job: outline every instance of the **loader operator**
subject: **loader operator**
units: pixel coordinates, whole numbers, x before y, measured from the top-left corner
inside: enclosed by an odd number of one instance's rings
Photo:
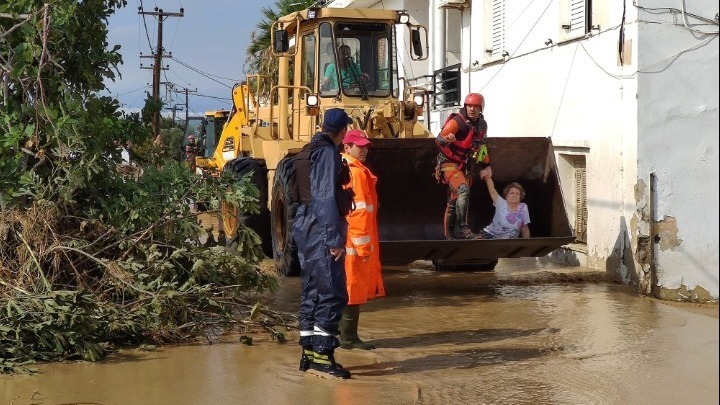
[[[334,352],[339,345],[339,325],[343,311],[348,302],[344,256],[348,225],[345,217],[352,210],[352,193],[344,188],[350,181],[350,169],[342,163],[338,147],[342,141],[352,120],[342,109],[333,108],[326,111],[322,125],[322,132],[316,133],[311,140],[296,157],[295,164],[296,194],[300,203],[292,227],[292,235],[297,244],[301,270],[301,300],[298,317],[300,332],[299,343],[302,347],[300,371],[311,369],[324,376],[347,379],[351,374],[335,361]]]
[[[359,66],[352,60],[352,52],[350,46],[341,44],[338,48],[338,66],[334,63],[329,63],[325,69],[323,79],[321,85],[322,90],[334,90],[338,89],[338,67],[340,72],[340,81],[343,88],[358,87],[362,84],[367,83],[368,79],[367,74],[362,73]]]
[[[444,217],[444,235],[446,239],[473,239],[480,238],[480,234],[475,234],[468,225],[468,216],[470,189],[474,172],[478,169],[475,165],[480,165],[481,177],[487,175],[492,176],[489,157],[484,143],[487,130],[487,124],[483,116],[485,101],[483,96],[478,93],[469,93],[464,100],[464,107],[457,113],[450,114],[436,139],[439,150],[435,172],[435,176],[439,182],[448,186],[447,204]],[[459,223],[459,228],[456,234],[456,227]]]

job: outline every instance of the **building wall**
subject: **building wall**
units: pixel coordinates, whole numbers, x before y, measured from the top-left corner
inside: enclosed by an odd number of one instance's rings
[[[630,223],[635,210],[634,193],[637,153],[637,124],[635,79],[622,77],[635,69],[636,60],[622,67],[617,64],[618,25],[622,18],[622,4],[612,7],[605,4],[594,14],[601,26],[590,37],[566,42],[561,27],[561,2],[540,3],[507,2],[504,12],[506,30],[504,48],[508,57],[488,63],[483,39],[488,23],[483,0],[472,2],[469,24],[463,27],[479,46],[469,50],[470,57],[463,61],[463,89],[480,92],[486,97],[485,117],[489,126],[488,135],[505,137],[524,136],[550,137],[559,153],[582,154],[586,157],[588,215],[587,264],[594,268],[606,269],[627,283],[639,283],[633,264]],[[573,198],[574,183],[563,182],[565,200]],[[560,165],[561,178],[570,178],[566,166]],[[568,215],[574,219],[574,204],[568,204]],[[633,21],[632,10],[627,10],[625,19]],[[626,39],[634,36],[632,30],[625,30]]]
[[[541,4],[507,1],[504,11],[506,57],[491,62],[479,46],[466,47],[463,62],[463,90],[481,92],[487,99],[485,117],[489,124],[489,136],[550,136],[559,154],[586,154],[588,203],[587,265],[605,270],[620,282],[636,285],[640,292],[675,299],[716,299],[718,295],[718,129],[718,34],[705,35],[701,32],[717,32],[717,23],[690,18],[688,27],[680,11],[643,11],[629,3],[595,5],[592,22],[600,26],[584,38],[569,40],[557,28],[562,22],[562,0]],[[487,37],[486,1],[474,0],[464,37]],[[640,3],[640,7],[667,8],[680,7],[680,2],[660,0]],[[709,1],[700,1],[685,11],[701,15],[717,6]],[[572,197],[574,184],[563,183],[566,200]],[[443,112],[438,112],[432,132],[437,132]],[[567,204],[569,216],[574,216],[574,204]],[[650,193],[651,173],[657,190]],[[656,244],[652,237],[657,233],[660,237]],[[560,172],[570,167],[561,163]],[[560,178],[569,179],[567,171]],[[704,15],[710,21],[715,16]]]
[[[692,5],[674,0],[650,0],[635,2],[593,2],[592,18],[593,28],[586,36],[570,37],[562,27],[570,0],[542,2],[505,2],[502,14],[505,28],[503,42],[504,57],[486,52],[491,45],[489,12],[493,9],[491,0],[468,0],[469,8],[448,10],[446,33],[435,32],[432,19],[439,0],[428,0],[430,44],[434,34],[461,40],[460,46],[449,46],[447,52],[460,48],[463,97],[466,92],[481,92],[486,99],[485,117],[489,125],[488,136],[508,137],[527,136],[550,137],[555,147],[566,201],[573,198],[575,188],[568,156],[584,155],[587,171],[587,255],[581,263],[604,270],[619,281],[636,286],[639,292],[669,299],[718,299],[718,290],[718,116],[718,37],[701,33],[718,31],[712,12],[717,12],[716,0],[696,0]],[[444,119],[453,109],[430,112],[427,127],[437,134]],[[676,8],[684,6],[705,20],[667,10],[642,10],[642,7]],[[426,74],[432,75],[437,58],[447,59],[447,54],[436,55],[432,48]],[[565,207],[572,222],[577,206],[569,202]]]
[[[638,37],[638,57],[639,63],[637,99],[638,109],[638,163],[636,221],[640,225],[636,236],[639,264],[654,276],[652,286],[656,294],[668,299],[705,299],[718,297],[718,220],[718,135],[719,129],[718,26],[693,15],[714,20],[718,2],[709,0],[685,1],[686,13],[683,18],[682,10],[639,10]],[[657,0],[641,2],[641,6],[657,8],[680,8],[680,1]],[[655,192],[650,192],[651,174],[653,175]],[[659,237],[656,243],[651,240],[656,233]]]
[[[507,2],[503,10],[505,30],[503,48],[506,54],[501,60],[490,61],[485,52],[488,42],[484,41],[485,48],[473,46],[465,51],[463,87],[467,91],[480,91],[487,99],[485,117],[489,124],[489,136],[550,136],[559,154],[585,154],[587,169],[588,214],[587,265],[607,271],[620,281],[638,286],[641,291],[647,292],[652,283],[652,276],[643,265],[645,260],[638,244],[644,242],[638,235],[643,223],[637,217],[636,185],[638,177],[638,104],[636,100],[639,62],[637,9],[604,3],[593,11],[593,23],[600,26],[586,37],[569,40],[560,27],[563,22],[563,8],[568,4],[560,0],[544,4]],[[484,1],[473,1],[470,23],[461,28],[470,32],[462,37],[487,38],[488,10]],[[575,184],[564,180],[563,187],[566,200],[572,200]],[[562,179],[571,179],[568,165],[561,164],[559,168]],[[569,202],[567,206],[568,216],[574,217],[575,204]],[[618,53],[621,36],[623,40],[623,64]],[[564,161],[563,156],[557,156],[557,161]]]

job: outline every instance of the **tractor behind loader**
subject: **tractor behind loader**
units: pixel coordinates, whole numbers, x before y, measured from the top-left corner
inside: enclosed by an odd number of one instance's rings
[[[238,177],[251,173],[253,183],[260,189],[261,213],[248,215],[227,204],[221,210],[221,224],[227,240],[234,238],[240,226],[249,226],[262,237],[264,250],[275,258],[278,274],[291,276],[300,274],[297,250],[290,231],[297,203],[291,200],[290,183],[295,155],[321,127],[324,110],[342,107],[353,119],[352,127],[366,132],[374,143],[367,165],[379,176],[379,226],[381,242],[381,259],[384,264],[400,264],[419,259],[433,260],[438,268],[446,269],[470,264],[493,267],[498,257],[541,256],[574,239],[563,206],[551,143],[545,138],[523,138],[525,156],[518,168],[499,171],[492,150],[496,183],[500,186],[519,179],[528,189],[528,204],[531,210],[533,238],[529,240],[497,241],[443,241],[442,230],[445,189],[432,179],[436,149],[433,136],[418,122],[428,96],[426,89],[400,85],[397,56],[398,27],[405,27],[413,61],[427,58],[427,32],[424,27],[411,24],[409,15],[403,11],[345,8],[311,8],[281,17],[273,26],[273,51],[278,60],[278,73],[269,89],[262,86],[269,78],[250,74],[247,81],[233,88],[233,106],[212,157],[196,159],[197,167],[213,175],[229,172]],[[343,44],[351,48],[351,61],[363,72],[340,82],[328,83],[324,75],[338,65],[338,49]],[[475,187],[473,199],[486,199],[488,203],[472,202],[479,212],[470,216],[475,228],[491,219],[493,207],[486,190]],[[515,147],[502,139],[490,144],[492,149]],[[545,211],[533,213],[534,205]]]

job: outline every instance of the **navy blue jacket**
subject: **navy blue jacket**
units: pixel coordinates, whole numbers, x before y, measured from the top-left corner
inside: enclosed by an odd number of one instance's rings
[[[319,238],[321,240],[307,241],[309,245],[322,246],[329,248],[344,248],[347,234],[347,221],[338,211],[338,205],[336,199],[336,192],[341,170],[341,160],[338,148],[333,142],[331,136],[321,132],[314,135],[311,142],[321,144],[320,148],[311,154],[310,185],[312,200],[306,207],[303,203],[299,208],[294,222],[293,233],[303,239],[312,239]]]

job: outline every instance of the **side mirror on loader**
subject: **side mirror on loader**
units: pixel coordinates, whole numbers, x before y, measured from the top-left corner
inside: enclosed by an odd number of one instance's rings
[[[423,60],[427,59],[429,54],[428,43],[428,34],[427,30],[424,26],[420,25],[408,25],[410,37],[410,43],[412,50],[411,59],[416,61]]]
[[[283,53],[289,51],[289,40],[287,31],[283,30],[274,31],[273,39],[274,53]]]
[[[413,52],[416,56],[420,58],[423,56],[423,52],[421,38],[419,29],[411,29],[411,40]]]

